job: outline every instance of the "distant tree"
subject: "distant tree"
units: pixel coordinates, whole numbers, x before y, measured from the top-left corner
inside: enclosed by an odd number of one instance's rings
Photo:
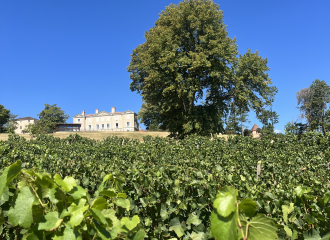
[[[128,70],[131,80],[130,89],[141,94],[144,102],[151,106],[155,106],[158,110],[157,121],[161,123],[161,128],[168,128],[172,136],[182,138],[189,134],[210,135],[222,132],[224,128],[222,118],[228,110],[231,100],[244,109],[260,109],[265,103],[269,103],[268,96],[276,93],[276,88],[271,86],[271,80],[268,75],[267,59],[262,58],[258,52],[253,53],[250,49],[243,55],[238,54],[237,46],[234,39],[229,38],[223,20],[223,15],[218,5],[209,0],[185,0],[177,5],[171,4],[160,14],[155,26],[145,33],[146,42],[138,46],[133,52]]]
[[[147,130],[154,131],[159,131],[160,129],[161,122],[158,119],[159,112],[154,108],[157,106],[148,106],[148,104],[143,102],[140,110],[138,113],[138,120],[145,125]]]
[[[288,122],[284,127],[284,131],[286,134],[289,133],[294,133],[296,134],[298,132],[299,128],[299,126],[297,126],[297,123],[292,121],[293,122]]]
[[[246,128],[245,130],[244,128],[243,135],[244,136],[251,136],[252,135],[252,131]]]
[[[263,109],[257,113],[257,117],[263,125],[262,130],[261,128],[261,133],[274,133],[274,124],[277,124],[279,121],[279,115],[274,111],[269,110],[265,109]]]
[[[10,117],[10,110],[6,109],[3,105],[0,104],[0,132],[3,132],[5,130],[4,127],[4,126],[8,121]]]
[[[329,130],[329,118],[330,112],[328,106],[329,101],[330,103],[330,86],[328,86],[324,80],[315,79],[309,88],[305,88],[296,93],[298,107],[296,107],[300,110],[302,118],[305,118],[308,124],[311,131],[315,130],[324,133]]]
[[[243,137],[244,133],[244,127],[246,127],[244,124],[244,123],[249,122],[248,117],[248,112],[243,110],[240,110],[240,108],[236,106],[234,102],[233,101],[230,108],[230,112],[227,119],[226,124],[225,133],[228,134],[241,134]]]
[[[50,133],[54,132],[56,123],[65,123],[66,121],[69,117],[62,109],[55,104],[51,105],[47,104],[44,104],[45,108],[38,114],[40,120],[36,122],[35,126],[31,127],[32,130],[36,133]]]
[[[17,119],[15,119],[19,116],[17,115],[13,115],[15,114],[10,113],[10,116],[8,121],[4,126],[5,131],[8,133],[14,133],[14,132],[18,125]]]

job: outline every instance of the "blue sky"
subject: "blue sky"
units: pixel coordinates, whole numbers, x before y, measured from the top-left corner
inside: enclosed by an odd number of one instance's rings
[[[143,33],[153,27],[159,13],[170,3],[176,4],[180,1],[154,0],[137,1],[133,0],[123,1],[101,0],[95,1],[79,0],[58,0],[54,1],[34,0],[18,0],[8,1],[2,0],[0,6],[0,103],[20,117],[36,117],[44,107],[43,103],[56,104],[71,116],[68,122],[72,122],[72,116],[84,110],[88,113],[94,113],[96,108],[107,111],[114,107],[119,111],[131,110],[138,112],[142,104],[141,96],[129,89],[130,79],[127,70],[132,50],[145,41]],[[283,132],[285,123],[298,117],[295,94],[301,89],[307,87],[316,79],[325,80],[330,86],[330,0],[301,1],[295,0],[288,1],[240,0],[226,1],[214,0],[223,11],[229,37],[236,37],[240,53],[244,54],[248,48],[259,51],[260,55],[268,59],[268,65],[271,69],[269,75],[278,90],[273,108],[280,116],[280,122],[274,127]],[[261,125],[251,113],[249,128],[255,123]]]

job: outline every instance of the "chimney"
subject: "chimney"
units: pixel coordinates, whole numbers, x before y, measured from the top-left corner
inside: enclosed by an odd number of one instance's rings
[[[96,109],[95,113],[97,113],[95,114],[99,113],[99,109]]]
[[[111,108],[111,113],[115,113],[116,112],[116,108],[114,107]]]
[[[83,110],[82,113],[83,116],[85,116],[85,110]]]

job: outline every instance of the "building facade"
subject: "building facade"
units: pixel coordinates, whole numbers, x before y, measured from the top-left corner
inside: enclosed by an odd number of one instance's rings
[[[31,117],[25,117],[23,118],[19,118],[15,121],[19,124],[17,124],[17,128],[15,130],[15,134],[21,134],[24,132],[22,132],[25,128],[25,127],[30,124],[34,124],[39,120]]]
[[[73,116],[73,124],[81,124],[80,131],[139,131],[139,126],[137,120],[137,114],[129,110],[122,112],[116,112],[116,108],[112,106],[111,112],[100,111],[96,108],[95,114],[86,114],[84,109],[81,114],[76,114],[78,115]]]

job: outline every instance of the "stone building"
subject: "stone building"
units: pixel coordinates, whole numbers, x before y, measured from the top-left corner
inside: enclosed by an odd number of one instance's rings
[[[15,134],[20,134],[24,133],[22,131],[24,130],[27,125],[32,124],[34,124],[39,120],[31,117],[23,117],[25,118],[20,118],[16,119],[17,124],[17,128],[15,130]]]
[[[137,121],[137,114],[129,110],[122,112],[116,112],[116,108],[112,106],[111,112],[101,111],[98,109],[96,109],[95,114],[86,114],[84,109],[81,114],[76,114],[78,115],[73,116],[73,124],[81,124],[80,131],[139,131],[139,125]]]

